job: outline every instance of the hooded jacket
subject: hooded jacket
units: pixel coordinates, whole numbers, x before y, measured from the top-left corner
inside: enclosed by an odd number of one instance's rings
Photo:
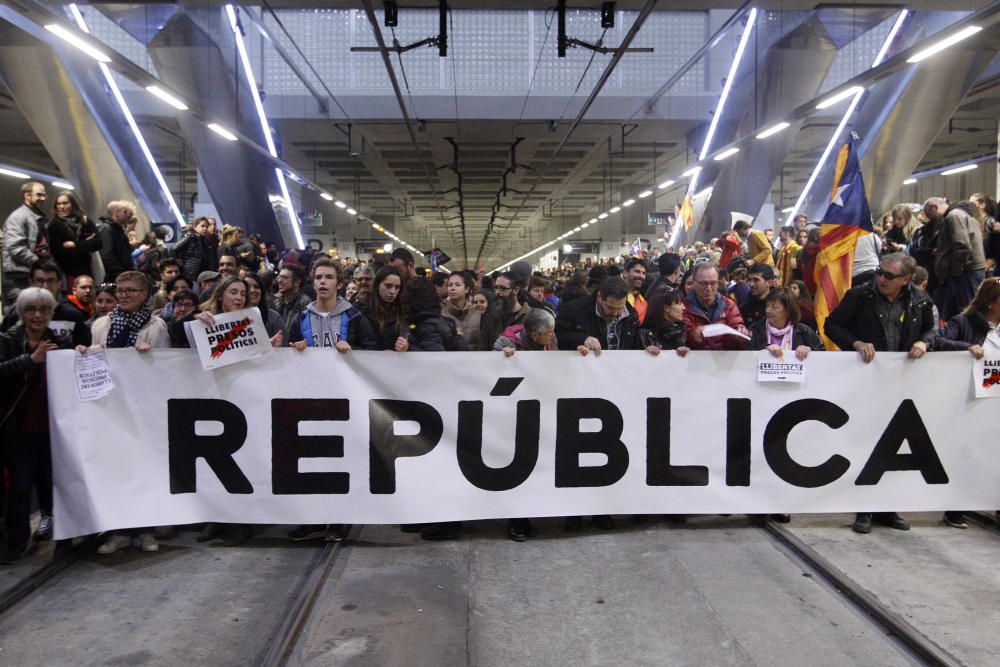
[[[369,320],[358,309],[345,299],[339,299],[332,312],[324,313],[318,310],[315,301],[309,304],[292,323],[289,332],[289,344],[304,340],[309,347],[333,347],[338,341],[345,340],[354,349],[374,350],[376,346],[376,337]]]

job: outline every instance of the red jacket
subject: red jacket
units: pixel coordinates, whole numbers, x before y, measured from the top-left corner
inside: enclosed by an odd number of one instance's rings
[[[744,326],[744,321],[737,305],[734,301],[718,294],[713,318],[705,312],[692,291],[685,298],[684,320],[686,327],[687,346],[694,350],[741,350],[747,347],[748,340],[732,335],[706,338],[702,337],[702,330],[706,325],[714,323],[722,323],[736,329]]]

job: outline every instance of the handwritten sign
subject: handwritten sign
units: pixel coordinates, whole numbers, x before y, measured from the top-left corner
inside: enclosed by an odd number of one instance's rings
[[[757,368],[757,382],[781,382],[802,384],[805,380],[805,361],[799,361],[793,352],[786,352],[780,357],[774,357],[769,350],[763,350],[758,353]]]
[[[973,365],[973,378],[976,398],[995,398],[1000,397],[1000,355],[988,355],[983,358],[975,361]]]
[[[272,348],[258,308],[250,308],[228,313],[215,315],[213,324],[209,325],[197,320],[191,322],[190,330],[204,370],[209,370],[222,367],[268,354]]]

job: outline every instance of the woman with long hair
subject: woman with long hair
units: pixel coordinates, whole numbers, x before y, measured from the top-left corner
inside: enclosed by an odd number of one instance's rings
[[[997,211],[997,202],[984,192],[971,195],[970,200],[976,208],[976,217],[982,228],[987,269],[987,275],[996,274],[1000,265],[1000,224],[996,221]]]
[[[286,333],[284,320],[279,313],[269,307],[269,296],[265,291],[264,285],[259,275],[254,272],[247,272],[243,278],[247,288],[247,307],[251,308],[255,307],[259,310],[269,338],[273,338],[280,334],[278,347],[284,339]]]
[[[788,287],[799,308],[801,316],[801,321],[805,324],[816,330],[817,326],[812,298],[804,281],[800,280],[794,280]]]
[[[914,232],[921,226],[909,206],[900,203],[891,210],[891,228],[886,231],[884,238],[885,253],[905,251]]]
[[[481,313],[474,308],[471,303],[471,298],[474,288],[474,280],[467,272],[454,272],[446,280],[447,297],[442,303],[442,315],[455,322],[457,331],[465,340],[468,349],[477,349],[480,345],[480,335]]]
[[[643,323],[644,341],[646,345],[656,345],[665,350],[676,350],[677,354],[682,357],[686,355],[689,349],[686,345],[686,326],[684,320],[685,301],[681,292],[677,290],[661,291],[653,295],[649,302],[647,310],[647,316]]]
[[[402,287],[402,279],[400,271],[392,266],[383,266],[376,272],[365,313],[371,321],[377,337],[376,349],[385,350],[408,351],[409,343],[405,336],[401,336],[403,321],[400,294]]]
[[[102,250],[102,243],[96,225],[87,218],[76,195],[69,191],[62,191],[57,194],[54,202],[52,218],[46,228],[53,259],[62,271],[66,280],[66,286],[71,288],[76,277],[80,275],[89,275],[100,281],[104,276],[93,276],[92,253]]]

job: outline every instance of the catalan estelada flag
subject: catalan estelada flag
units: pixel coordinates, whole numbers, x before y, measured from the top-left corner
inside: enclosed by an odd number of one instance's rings
[[[815,299],[815,316],[820,333],[828,350],[839,349],[824,335],[824,321],[836,307],[851,285],[852,269],[857,241],[861,236],[873,233],[872,220],[855,146],[856,135],[852,135],[839,151],[833,180],[830,203],[822,222],[819,252],[816,259],[814,275],[817,287]]]
[[[630,256],[637,257],[641,257],[642,253],[641,244],[641,239],[637,238],[631,245],[629,251]]]

